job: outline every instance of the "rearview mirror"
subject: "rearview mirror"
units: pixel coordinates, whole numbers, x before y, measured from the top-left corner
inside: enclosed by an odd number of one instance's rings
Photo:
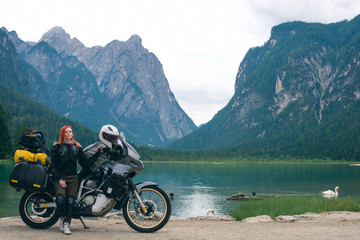
[[[121,140],[125,141],[125,136],[123,132],[122,133],[121,131],[119,136]]]

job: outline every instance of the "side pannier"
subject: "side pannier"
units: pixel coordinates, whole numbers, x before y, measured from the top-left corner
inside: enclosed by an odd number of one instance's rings
[[[49,176],[48,168],[46,166],[39,164],[35,164],[31,163],[24,161],[26,162],[21,162],[16,164],[11,172],[9,182],[11,186],[18,190],[23,189],[27,191],[40,192],[44,192],[46,188]]]

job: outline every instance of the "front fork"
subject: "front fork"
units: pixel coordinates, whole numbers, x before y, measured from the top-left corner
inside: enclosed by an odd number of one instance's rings
[[[128,186],[130,187],[131,191],[135,197],[138,201],[143,212],[144,213],[146,214],[147,212],[146,206],[145,205],[140,197],[140,196],[132,180],[133,179],[129,179],[127,180],[128,182]]]

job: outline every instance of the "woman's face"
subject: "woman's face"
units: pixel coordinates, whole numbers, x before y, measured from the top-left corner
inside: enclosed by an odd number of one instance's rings
[[[71,129],[72,128],[66,128],[65,131],[64,136],[64,140],[67,141],[71,141],[72,137],[73,137],[73,133]]]

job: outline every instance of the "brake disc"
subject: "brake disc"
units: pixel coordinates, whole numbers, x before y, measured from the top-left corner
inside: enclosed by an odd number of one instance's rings
[[[149,219],[154,217],[157,210],[157,207],[155,203],[151,200],[144,200],[143,202],[147,210],[147,213],[145,213],[141,210],[141,206],[139,205],[138,204],[137,210],[138,214],[143,218],[145,219]]]

